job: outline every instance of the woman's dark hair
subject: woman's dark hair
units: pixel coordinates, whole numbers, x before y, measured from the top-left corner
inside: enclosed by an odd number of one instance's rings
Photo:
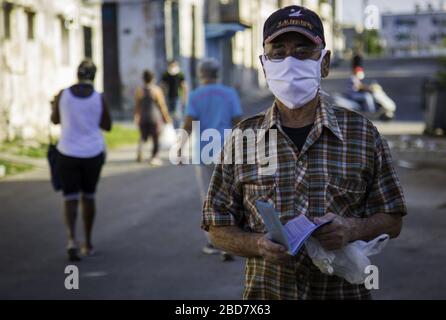
[[[97,70],[95,65],[91,59],[84,59],[80,64],[78,67],[77,75],[79,80],[89,80],[93,81]]]
[[[149,70],[144,70],[143,74],[143,78],[144,82],[148,84],[149,83],[153,80],[154,76],[152,72]]]

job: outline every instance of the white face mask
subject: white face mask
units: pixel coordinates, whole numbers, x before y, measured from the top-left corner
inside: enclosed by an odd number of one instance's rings
[[[279,62],[273,62],[262,56],[263,68],[265,72],[267,84],[270,90],[274,95],[278,99],[286,106],[291,109],[297,109],[314,99],[320,87],[321,77],[321,66],[322,60],[327,51],[322,49],[320,60],[316,61],[310,59],[300,60],[290,56]]]

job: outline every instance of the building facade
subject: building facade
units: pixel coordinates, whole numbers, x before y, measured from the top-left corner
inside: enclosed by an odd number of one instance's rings
[[[441,11],[427,10],[425,11],[420,11],[409,14],[383,14],[381,17],[382,25],[381,34],[386,50],[389,55],[400,56],[406,56],[433,55],[446,54],[446,11]]]
[[[153,71],[158,82],[162,74],[167,69],[167,61],[171,59],[177,59],[191,89],[197,85],[196,72],[197,61],[204,56],[203,0],[153,0],[141,1],[127,0],[113,1],[107,0],[103,2],[104,57],[104,63],[107,67],[104,76],[105,91],[115,113],[120,113],[124,117],[128,117],[134,107],[134,95],[136,88],[142,84],[142,71],[148,69]]]
[[[98,74],[96,80],[96,88],[102,90],[102,37],[100,4],[95,4],[88,1],[74,0],[55,1],[49,0],[9,0],[0,2],[0,140],[20,138],[43,138],[47,136],[49,124],[50,108],[50,102],[58,91],[76,81],[76,69],[81,60],[85,57],[92,58],[98,67]]]

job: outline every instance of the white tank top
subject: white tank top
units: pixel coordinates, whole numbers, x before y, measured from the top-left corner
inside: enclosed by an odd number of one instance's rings
[[[57,146],[58,151],[65,155],[80,158],[89,158],[97,156],[104,151],[105,147],[104,141],[100,127],[100,122],[102,114],[102,102],[101,95],[95,91],[88,97],[77,97],[71,93],[70,89],[64,89],[59,102],[59,108],[61,123],[61,136]]]

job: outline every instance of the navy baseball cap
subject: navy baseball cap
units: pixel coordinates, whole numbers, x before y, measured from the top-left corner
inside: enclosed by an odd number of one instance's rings
[[[304,7],[292,5],[280,9],[271,14],[265,22],[263,30],[263,44],[269,43],[275,38],[280,35],[287,32],[297,32],[305,36],[311,40],[316,44],[325,47],[324,32],[322,21],[316,13]]]

